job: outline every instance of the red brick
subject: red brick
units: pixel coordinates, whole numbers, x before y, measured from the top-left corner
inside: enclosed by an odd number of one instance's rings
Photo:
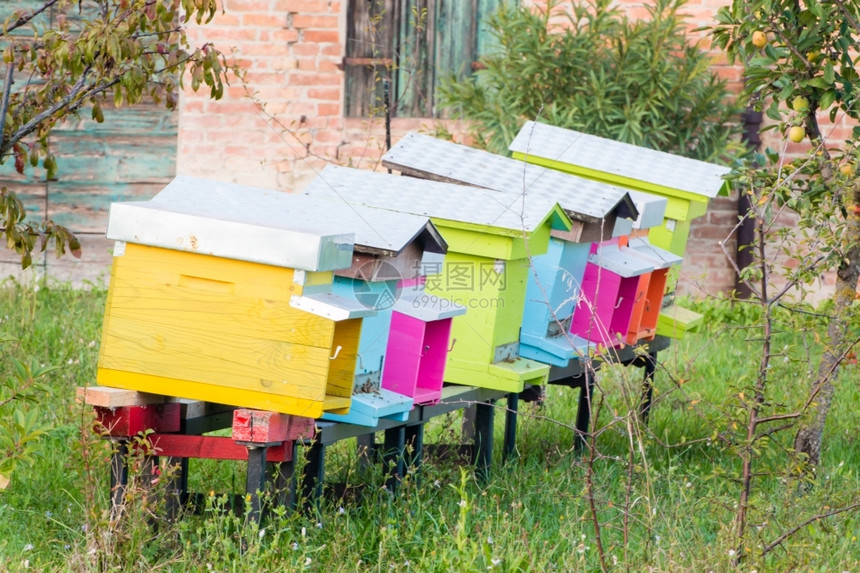
[[[283,28],[286,24],[286,17],[277,13],[248,13],[242,15],[242,25],[248,27],[279,28]]]
[[[304,42],[319,43],[337,43],[341,41],[341,36],[340,31],[320,30],[303,30],[301,36],[301,37]]]
[[[309,88],[307,94],[307,96],[312,99],[323,100],[330,100],[339,101],[342,94],[342,90],[338,88]]]
[[[301,14],[297,14],[292,17],[292,25],[297,28],[311,28],[318,29],[339,30],[338,19],[340,18],[336,15],[311,15],[305,12]]]
[[[301,59],[297,61],[297,69],[301,71],[318,71],[317,59]]]
[[[228,0],[226,7],[229,12],[264,12],[271,9],[271,0]]]
[[[327,5],[330,4],[325,0],[275,0],[273,8],[278,11],[283,11],[297,13],[301,12],[310,13],[318,13],[328,11]],[[339,7],[332,6],[331,11],[336,14],[339,13]]]
[[[324,86],[338,85],[341,84],[342,79],[336,75],[332,74],[310,73],[291,73],[286,83],[293,85]]]
[[[342,57],[344,52],[342,44],[337,43],[335,44],[329,44],[321,46],[321,50],[320,53],[324,56],[333,56],[338,58]]]
[[[327,103],[325,104],[319,104],[317,107],[317,114],[320,116],[339,116],[341,113],[341,105],[338,103]]]
[[[291,46],[291,52],[293,56],[302,57],[317,56],[320,52],[320,47],[318,44],[303,42],[301,42]]]

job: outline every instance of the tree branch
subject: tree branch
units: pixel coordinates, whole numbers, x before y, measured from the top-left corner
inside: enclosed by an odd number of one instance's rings
[[[48,0],[42,7],[30,13],[19,16],[18,20],[6,27],[3,34],[5,36],[12,31],[27,24],[36,17],[56,4],[60,0]]]
[[[5,122],[9,101],[14,69],[14,62],[8,62],[2,96],[2,101],[0,101],[0,142],[2,142],[3,133],[5,129]]]
[[[860,32],[860,24],[847,9],[844,5],[843,0],[833,0],[848,22],[859,34]]]
[[[816,515],[804,521],[780,535],[778,538],[771,543],[765,546],[762,550],[762,556],[764,556],[786,539],[807,525],[831,516],[846,512],[855,509],[860,508],[860,502],[856,503],[821,514]]]

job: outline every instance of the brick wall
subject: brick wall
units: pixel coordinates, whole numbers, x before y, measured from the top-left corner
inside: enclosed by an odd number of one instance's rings
[[[204,95],[185,93],[180,101],[178,173],[288,190],[301,190],[328,161],[364,168],[375,168],[384,145],[384,126],[381,119],[347,119],[343,117],[344,77],[339,65],[344,54],[346,0],[222,0],[224,12],[217,15],[212,23],[189,32],[192,43],[210,41],[229,54],[246,70],[244,83],[235,79],[222,101],[209,101]],[[698,296],[731,290],[734,285],[734,273],[719,243],[723,240],[733,257],[735,239],[728,234],[738,220],[734,198],[717,198],[706,215],[694,222],[678,291]],[[690,0],[685,9],[690,30],[712,24],[712,15],[729,0]],[[394,141],[411,129],[432,129],[435,120],[394,118],[392,126]],[[741,81],[741,69],[728,65],[723,55],[714,52],[714,68],[738,89]],[[618,0],[634,16],[647,15],[643,2]],[[696,32],[692,36],[708,48],[707,32]],[[781,144],[777,134],[772,133],[765,142],[772,146]],[[458,124],[452,123],[447,128],[457,134]],[[541,0],[529,2],[541,6]]]

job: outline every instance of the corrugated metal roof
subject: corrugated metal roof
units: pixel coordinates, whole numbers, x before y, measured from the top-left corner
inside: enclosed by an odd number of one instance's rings
[[[509,194],[479,188],[328,165],[309,185],[304,192],[313,196],[337,197],[346,202],[356,203],[461,223],[477,225],[506,230],[531,233],[542,225],[548,216],[559,209],[557,202],[547,198]]]
[[[502,192],[544,197],[556,200],[571,218],[588,222],[597,222],[615,211],[618,216],[635,218],[638,214],[634,204],[627,195],[627,189],[572,175],[417,133],[411,132],[405,136],[383,156],[383,164],[406,174],[440,181],[457,182]]]
[[[509,147],[510,151],[566,163],[609,174],[713,198],[717,195],[726,184],[722,177],[731,171],[726,167],[591,135],[572,130],[535,122],[528,120]]]
[[[391,255],[397,254],[421,235],[423,246],[431,252],[445,252],[446,244],[427,217],[404,213],[393,214],[383,210],[316,197],[248,186],[213,181],[192,177],[180,176],[153,198],[152,202],[178,211],[225,220],[237,221],[265,227],[343,233],[353,233],[357,251],[380,253]]]

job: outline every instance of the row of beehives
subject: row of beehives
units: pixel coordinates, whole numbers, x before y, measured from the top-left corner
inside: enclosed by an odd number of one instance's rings
[[[691,219],[704,213],[709,199],[723,189],[725,168],[530,122],[512,144],[514,159],[411,133],[385,155],[383,163],[409,177],[329,166],[300,194],[289,194],[180,176],[149,202],[117,203],[111,209],[107,237],[117,240],[99,360],[98,383],[108,386],[372,426],[382,417],[405,419],[413,405],[438,401],[444,382],[516,392],[547,379],[550,368],[588,357],[590,348],[632,344],[660,333],[676,337],[686,329],[677,309],[661,309],[671,268],[681,261]]]

